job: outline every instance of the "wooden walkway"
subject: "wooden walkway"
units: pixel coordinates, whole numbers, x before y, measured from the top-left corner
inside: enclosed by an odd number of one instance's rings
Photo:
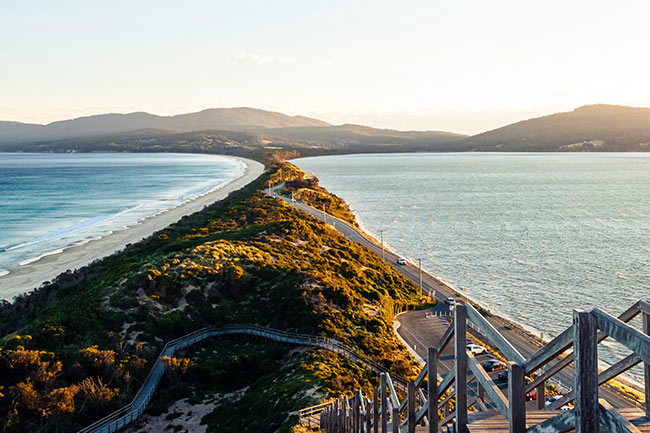
[[[509,426],[504,416],[497,411],[486,411],[484,412],[472,412],[468,413],[468,428],[470,433],[509,433]],[[643,409],[633,408],[624,408],[616,410],[641,431],[639,432],[650,433],[650,419],[646,417]],[[549,410],[542,410],[540,411],[531,411],[526,414],[526,423],[528,427],[538,424],[557,415],[560,412]],[[608,433],[611,431],[601,425],[600,430],[601,433]]]

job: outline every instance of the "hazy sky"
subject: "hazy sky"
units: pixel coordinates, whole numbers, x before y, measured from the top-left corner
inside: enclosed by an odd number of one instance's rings
[[[335,123],[353,122],[391,128],[446,130],[471,133],[494,128],[521,119],[596,103],[650,106],[650,1],[520,1],[379,1],[308,1],[188,0],[182,1],[0,0],[0,119],[42,123],[96,113],[146,111],[158,114],[173,114],[213,107],[248,106],[316,117]]]

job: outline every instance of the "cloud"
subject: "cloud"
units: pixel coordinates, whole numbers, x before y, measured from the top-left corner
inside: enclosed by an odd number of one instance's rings
[[[237,61],[250,63],[261,64],[267,64],[271,63],[276,64],[291,64],[295,63],[295,59],[283,57],[284,58],[275,58],[271,56],[257,54],[255,53],[248,53],[239,51],[230,56],[232,59]]]
[[[321,60],[321,65],[327,68],[331,67],[333,64],[333,62],[329,60]]]

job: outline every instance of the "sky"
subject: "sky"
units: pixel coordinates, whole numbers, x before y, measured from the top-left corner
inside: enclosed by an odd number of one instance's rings
[[[316,1],[188,0],[182,1],[0,0],[0,120],[42,123],[99,113],[146,111],[163,116],[210,108],[246,106],[314,117],[334,123],[358,123],[384,128],[451,131],[470,134],[499,127],[516,121],[596,103],[650,106],[650,24],[650,1],[507,0],[407,1]]]

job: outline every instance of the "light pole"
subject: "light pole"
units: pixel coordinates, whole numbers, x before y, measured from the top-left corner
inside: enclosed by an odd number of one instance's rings
[[[384,245],[383,234],[385,230],[380,230],[381,247],[382,251],[382,261],[384,261]]]
[[[419,269],[419,283],[420,295],[422,298],[423,294],[422,273],[422,261],[419,257],[418,259]]]
[[[323,220],[326,224],[326,217],[325,204],[323,204]]]

